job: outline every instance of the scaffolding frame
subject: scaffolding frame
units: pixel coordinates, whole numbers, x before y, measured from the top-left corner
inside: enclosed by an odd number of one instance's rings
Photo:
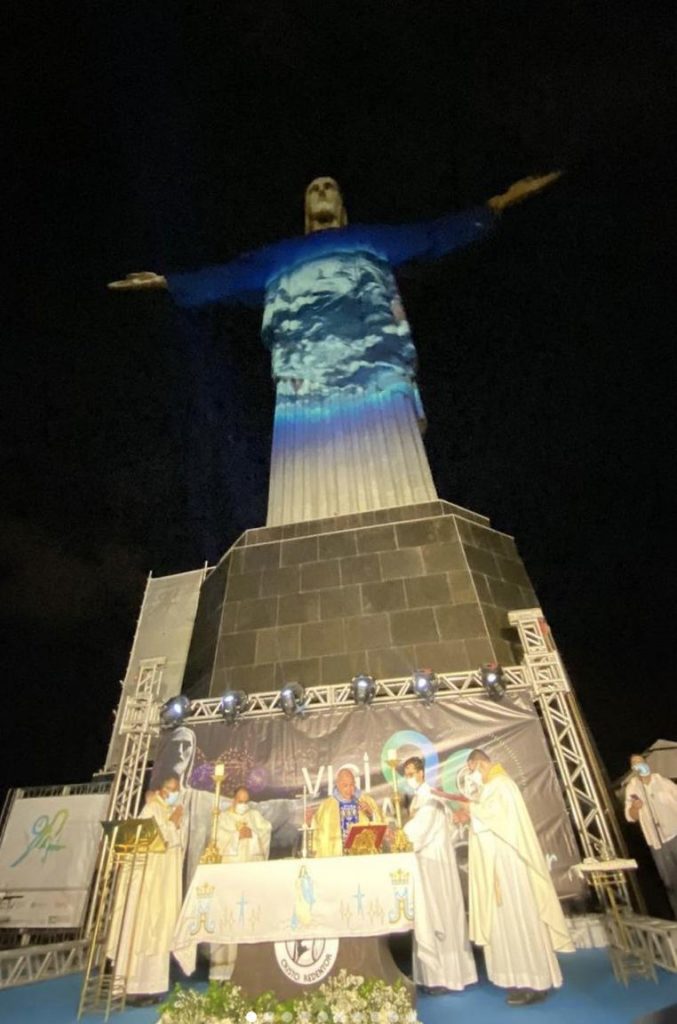
[[[613,858],[628,855],[601,765],[563,663],[540,607],[509,612],[509,623],[517,630],[524,655],[521,665],[503,667],[503,680],[509,693],[526,693],[539,715],[548,747],[563,789],[582,854],[586,857]],[[141,661],[135,691],[124,701],[120,731],[125,737],[122,756],[114,778],[108,813],[109,820],[134,817],[140,808],[153,743],[160,733],[160,694],[165,657]],[[112,896],[110,871],[105,871],[110,852],[104,839],[101,847],[83,936],[78,939],[78,965],[68,968],[76,971],[84,966],[86,952],[95,961],[103,936],[93,934],[94,921],[107,918]],[[437,674],[438,688],[435,700],[445,703],[486,694],[479,669]],[[304,699],[308,711],[349,706],[353,703],[351,684],[347,683],[306,687]],[[418,700],[410,676],[378,680],[373,704],[398,703]],[[640,889],[620,878],[615,898],[629,922],[645,911]],[[245,717],[282,714],[278,690],[250,694]],[[193,699],[185,724],[223,720],[219,710],[220,698]],[[37,963],[30,970],[31,978],[40,977]],[[45,948],[43,952],[45,963],[52,953]]]
[[[95,936],[93,927],[98,915],[111,905],[111,880],[105,869],[109,859],[108,843],[104,838],[99,851],[83,926],[77,929],[54,932],[46,929],[12,935],[9,940],[19,944],[0,950],[0,989],[85,970],[89,961],[98,951],[97,944],[103,940],[101,935]],[[152,742],[159,732],[158,717],[159,697],[165,657],[141,661],[134,693],[128,697],[122,710],[123,720],[120,730],[125,736],[122,756],[112,784],[106,816],[108,820],[134,817],[141,805]],[[109,783],[104,781],[76,785],[41,787],[12,791],[6,799],[1,820],[4,826],[15,800],[24,796],[72,795],[77,793],[109,791]]]

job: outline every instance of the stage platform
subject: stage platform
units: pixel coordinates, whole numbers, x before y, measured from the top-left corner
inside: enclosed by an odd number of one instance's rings
[[[448,1024],[455,1020],[473,1020],[480,1024],[503,1024],[507,1021],[527,1021],[531,1024],[610,1024],[677,1024],[677,975],[658,970],[659,984],[644,980],[633,981],[627,989],[615,982],[605,950],[587,949],[560,958],[565,981],[565,986],[544,1003],[521,1009],[507,1007],[503,993],[483,980],[461,993],[442,996],[419,996],[418,1011],[423,1024]],[[75,1024],[81,979],[79,974],[34,984],[0,991],[0,1021],[4,1024]],[[155,1024],[158,1018],[157,1010],[153,1007],[127,1010],[110,1018],[114,1024]],[[88,1015],[82,1018],[84,1024],[102,1021],[103,1017]]]

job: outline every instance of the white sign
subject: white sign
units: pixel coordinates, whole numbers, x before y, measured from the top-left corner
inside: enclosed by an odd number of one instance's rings
[[[109,797],[106,793],[15,799],[0,845],[0,923],[5,926],[72,927],[80,923],[102,833],[100,822],[105,818]]]

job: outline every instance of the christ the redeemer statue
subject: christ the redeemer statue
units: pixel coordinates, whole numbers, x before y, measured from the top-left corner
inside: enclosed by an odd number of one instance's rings
[[[399,226],[349,225],[338,184],[327,176],[312,181],[305,195],[305,235],[275,243],[226,263],[187,273],[167,274],[135,273],[108,286],[115,289],[167,288],[179,305],[189,307],[258,299],[264,306],[262,337],[271,352],[276,398],[267,526],[436,500],[437,496],[422,441],[423,409],[416,381],[416,353],[392,268],[410,261],[433,260],[473,242],[487,232],[503,209],[542,189],[560,175],[524,179],[480,207],[424,223]]]

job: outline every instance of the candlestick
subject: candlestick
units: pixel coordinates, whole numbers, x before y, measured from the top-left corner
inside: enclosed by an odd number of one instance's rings
[[[396,826],[395,835],[391,845],[391,852],[405,852],[410,851],[413,847],[407,838],[402,826],[402,820],[400,796],[398,788],[397,777],[397,767],[398,763],[395,749],[390,749],[388,752],[387,764],[391,767],[392,773],[393,795],[393,801],[395,810]]]
[[[308,841],[309,837],[312,839],[312,835],[316,829],[307,824],[307,787],[304,785],[303,793],[299,795],[302,797],[303,818],[300,830],[302,834],[302,846],[301,855],[304,860],[311,854],[310,845]]]
[[[221,788],[225,779],[225,765],[220,762],[215,764],[212,778],[215,784],[215,794],[212,815],[211,837],[200,859],[200,863],[221,863],[221,856],[217,846],[218,823],[220,808],[220,798]]]

